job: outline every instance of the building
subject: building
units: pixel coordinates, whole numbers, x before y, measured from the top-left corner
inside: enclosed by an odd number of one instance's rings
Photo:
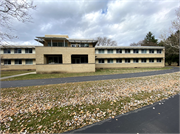
[[[35,46],[13,46],[7,45],[9,46],[0,46],[0,51],[1,57],[0,55],[1,61],[1,70],[35,70],[36,68],[36,62]]]
[[[68,72],[95,72],[95,68],[111,68],[144,67],[165,67],[165,47],[144,46],[140,47],[130,46],[95,46],[98,40],[88,39],[72,39],[65,35],[46,35],[43,37],[37,37],[35,40],[41,43],[43,46],[5,46],[1,47],[1,70],[36,70],[37,73],[45,73]]]

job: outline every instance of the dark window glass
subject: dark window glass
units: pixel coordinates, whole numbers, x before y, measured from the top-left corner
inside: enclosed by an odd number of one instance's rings
[[[134,48],[133,53],[139,53],[139,50],[135,49]]]
[[[11,49],[4,49],[4,54],[10,54],[11,53]]]
[[[113,50],[112,49],[108,49],[108,53],[113,53]]]
[[[154,49],[150,49],[149,52],[150,53],[154,53]]]
[[[14,53],[21,53],[21,49],[20,48],[16,48],[15,50],[14,48]]]
[[[130,49],[125,49],[125,53],[130,53]]]
[[[133,59],[133,63],[138,63],[138,59]]]
[[[77,64],[88,63],[88,55],[71,55],[71,63],[73,64]]]
[[[116,59],[116,63],[122,63],[122,59]]]
[[[146,59],[141,59],[141,63],[146,63]]]
[[[32,53],[32,48],[26,48],[25,51],[25,53]]]
[[[125,59],[125,63],[130,63],[130,59]]]
[[[15,59],[15,64],[22,64],[22,60],[21,59],[17,59],[16,61]]]
[[[99,49],[98,52],[99,53],[104,53],[104,50],[103,49]]]
[[[99,59],[99,61],[98,59],[99,63],[104,63],[104,59]]]
[[[152,63],[154,62],[154,59],[150,58],[152,59],[149,59],[149,62]]]
[[[118,49],[117,48],[116,53],[122,53],[122,49]]]
[[[108,63],[113,63],[113,59],[108,59],[108,61],[107,59]]]
[[[10,65],[11,64],[11,60],[4,60],[4,65]]]
[[[158,57],[157,62],[161,62],[161,59],[159,58]]]
[[[157,53],[162,53],[162,50],[157,50]]]
[[[147,53],[147,50],[146,49],[142,49],[141,52],[142,53]]]

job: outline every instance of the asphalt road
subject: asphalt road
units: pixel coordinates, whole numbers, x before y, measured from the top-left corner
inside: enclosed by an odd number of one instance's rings
[[[90,81],[102,80],[115,79],[129,78],[136,77],[150,76],[155,75],[170,73],[177,72],[179,71],[179,68],[177,67],[173,67],[172,69],[166,70],[155,71],[147,72],[134,73],[124,74],[119,74],[107,75],[89,76],[75,77],[59,78],[43,79],[25,80],[7,81],[1,81],[1,88],[19,87],[31,86],[44,85],[54,84],[67,83],[77,82]]]
[[[88,126],[72,131],[66,132],[69,133],[137,133],[180,133],[180,115],[179,105],[180,103],[180,96],[176,95],[168,99],[169,100],[164,100],[142,108],[128,113],[123,115],[117,116],[113,119],[108,119]],[[152,108],[154,107],[155,109]]]

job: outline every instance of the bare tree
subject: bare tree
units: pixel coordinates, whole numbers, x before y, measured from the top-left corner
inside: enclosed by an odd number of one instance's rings
[[[11,25],[15,19],[21,22],[31,22],[32,17],[31,16],[28,12],[30,9],[35,9],[36,7],[33,3],[32,1],[28,0],[1,0],[0,3],[0,45],[8,44],[7,43],[8,41],[14,38],[17,38],[17,36],[13,35],[12,30],[13,32],[13,29]]]
[[[179,33],[180,29],[180,6],[176,11],[176,18],[173,22],[172,20],[171,26],[168,31],[166,31],[162,34],[161,34],[160,38],[164,43],[164,44],[172,47],[176,49],[180,49],[179,41],[180,35],[180,31]],[[172,35],[173,39],[171,37]]]
[[[117,42],[112,40],[112,39],[105,37],[97,37],[98,43],[97,42],[96,46],[117,46]]]

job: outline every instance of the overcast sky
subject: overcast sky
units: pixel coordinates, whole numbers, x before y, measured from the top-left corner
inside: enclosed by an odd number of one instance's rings
[[[157,39],[163,31],[168,29],[171,25],[171,21],[176,18],[175,11],[180,4],[179,0],[34,0],[34,4],[37,5],[37,9],[29,12],[33,18],[32,23],[22,23],[14,21],[13,25],[12,25],[15,30],[14,32],[19,38],[12,41],[21,45],[27,44],[32,45],[38,45],[38,43],[34,40],[36,36],[43,36],[46,34],[65,34],[69,36],[69,38],[90,38],[90,39],[98,37],[98,36],[111,38],[117,42],[119,46],[127,46],[131,44],[129,43],[137,42],[144,39],[147,33],[151,31]]]

